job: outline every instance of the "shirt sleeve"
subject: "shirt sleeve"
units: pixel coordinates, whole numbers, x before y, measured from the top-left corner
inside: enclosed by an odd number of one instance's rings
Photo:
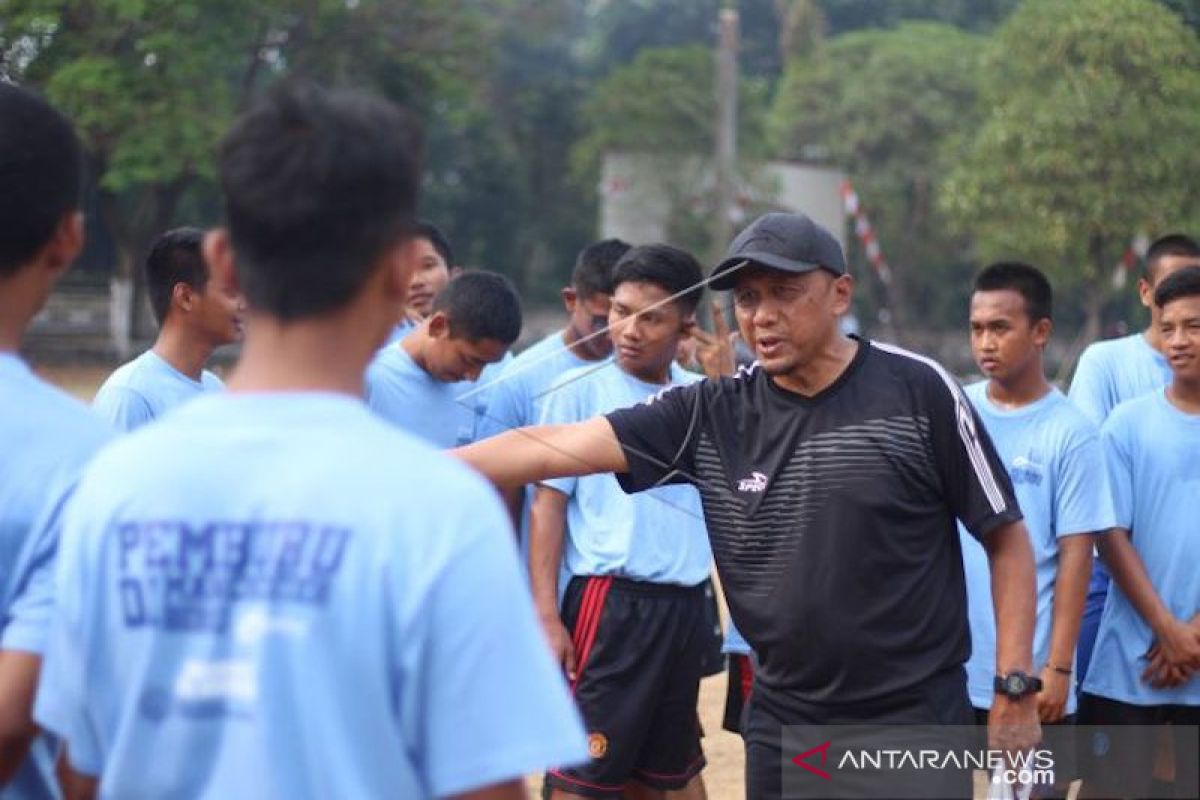
[[[695,447],[701,421],[701,392],[707,381],[702,381],[683,386],[674,386],[637,405],[612,412],[606,416],[626,455],[629,471],[615,475],[623,490],[631,493],[666,484],[693,482]]]
[[[1009,477],[986,430],[962,389],[952,377],[939,368],[934,367],[928,381],[930,399],[930,431],[935,460],[940,476],[945,498],[951,510],[973,536],[981,539],[997,527],[1022,518]]]
[[[586,413],[583,407],[582,393],[586,391],[587,379],[556,385],[545,395],[537,423],[541,425],[562,424],[569,424],[581,421],[596,415]],[[572,495],[578,482],[578,478],[571,476],[542,480],[541,484],[558,491],[568,496]]]
[[[1094,349],[1089,347],[1082,353],[1068,391],[1068,398],[1096,426],[1102,425],[1112,407],[1109,388],[1104,378],[1104,372]]]
[[[1098,432],[1093,428],[1074,436],[1060,461],[1055,490],[1055,534],[1057,538],[1084,533],[1104,533],[1116,525],[1107,472],[1104,463],[1104,453]]]
[[[1132,531],[1133,499],[1133,487],[1132,460],[1122,415],[1118,414],[1110,418],[1102,428],[1101,438],[1114,517],[1115,526]]]
[[[436,576],[414,617],[418,627],[403,632],[406,646],[420,647],[412,680],[404,681],[399,712],[417,732],[416,760],[433,796],[449,796],[587,759],[584,732],[560,669],[554,664],[536,620],[532,602],[520,570],[509,523],[492,491],[481,483],[472,491],[463,491],[461,508],[444,521],[460,531],[459,545]],[[396,581],[405,581],[404,569],[398,569]]]
[[[139,393],[125,388],[114,388],[98,393],[93,403],[94,410],[116,430],[122,432],[129,432],[153,420],[154,416],[149,404]]]
[[[44,651],[54,605],[54,569],[60,532],[62,512],[65,497],[61,495],[48,504],[47,510],[36,520],[29,533],[29,538],[14,571],[13,589],[3,623],[3,632],[0,638],[0,649],[22,651],[40,654]]]
[[[34,710],[34,718],[43,727],[66,741],[71,767],[84,774],[99,775],[102,771],[102,750],[97,729],[92,723],[88,708],[87,654],[89,637],[84,599],[88,594],[84,561],[86,554],[84,531],[73,531],[72,517],[77,517],[78,497],[77,493],[67,506],[54,572],[54,607],[50,621]]]
[[[485,413],[480,421],[477,439],[485,439],[515,428],[532,424],[536,421],[528,418],[526,399],[525,382],[522,375],[507,367],[500,373],[491,390],[491,395]]]

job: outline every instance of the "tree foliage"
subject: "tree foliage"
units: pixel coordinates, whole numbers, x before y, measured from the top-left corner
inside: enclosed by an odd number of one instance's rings
[[[776,95],[769,128],[774,152],[789,159],[834,163],[846,171],[866,204],[896,278],[897,301],[918,296],[937,298],[946,274],[966,261],[964,242],[949,235],[935,200],[940,177],[947,167],[946,144],[975,124],[981,38],[945,24],[912,21],[891,30],[858,31],[830,39],[815,57],[791,64]],[[947,303],[958,303],[958,296],[947,298]]]
[[[1136,233],[1197,224],[1194,181],[1200,170],[1200,154],[1194,144],[1200,137],[1200,44],[1178,17],[1159,5],[1137,0],[1028,0],[1000,30],[989,51],[982,101],[988,114],[962,154],[943,191],[943,206],[961,229],[972,236],[983,258],[1023,256],[1048,269],[1062,286],[1085,284],[1090,293],[1092,322],[1105,292],[1110,272]]]

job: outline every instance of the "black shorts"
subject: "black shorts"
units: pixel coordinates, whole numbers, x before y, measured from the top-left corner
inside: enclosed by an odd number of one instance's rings
[[[710,638],[703,585],[688,587],[632,581],[613,577],[574,577],[569,584],[563,600],[563,617],[576,651],[576,679],[572,688],[588,734],[590,761],[582,766],[549,771],[545,781],[551,786],[583,797],[618,797],[627,781],[635,780],[657,790],[682,789],[706,764],[701,748],[697,702],[704,650]]]
[[[1194,726],[1200,726],[1200,707],[1175,705],[1140,706],[1086,693],[1080,696],[1078,719],[1080,725],[1093,726],[1125,725],[1148,726],[1174,725],[1175,784],[1181,791],[1176,797],[1196,797],[1195,789],[1200,781]],[[1123,738],[1119,747],[1109,747],[1104,735],[1096,731],[1089,741],[1081,741],[1081,762],[1084,785],[1081,796],[1095,797],[1117,794],[1123,797],[1151,797],[1155,763],[1160,737],[1142,735]],[[1185,726],[1193,729],[1188,736],[1184,731]]]
[[[867,724],[972,725],[973,712],[968,696],[965,671],[959,666],[931,677],[918,686],[866,703],[841,706],[816,705],[799,700],[780,690],[770,689],[757,680],[750,695],[744,738],[746,747],[746,800],[778,800],[782,797],[783,727],[790,725],[854,725]],[[948,785],[942,788],[941,796],[972,797],[971,775],[965,771],[942,773]]]

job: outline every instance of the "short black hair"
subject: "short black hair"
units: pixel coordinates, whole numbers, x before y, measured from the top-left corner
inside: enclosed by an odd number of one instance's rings
[[[703,294],[703,273],[700,264],[690,253],[664,243],[632,247],[616,264],[613,274],[613,288],[627,282],[644,282],[654,284],[666,290],[685,316],[695,311]]]
[[[454,266],[453,251],[449,241],[441,231],[432,223],[426,220],[418,220],[414,227],[413,238],[427,240],[449,268]]]
[[[519,296],[512,282],[504,275],[486,270],[466,270],[453,278],[435,297],[431,310],[444,312],[448,320],[452,336],[466,338],[471,341],[489,338],[510,346],[519,337],[522,324],[522,314]]]
[[[250,306],[287,321],[322,315],[348,304],[362,288],[384,251],[412,234],[419,178],[417,129],[399,109],[380,98],[360,92],[324,89],[307,82],[284,81],[268,92],[240,117],[219,148],[219,174],[241,286]]]
[[[631,249],[631,245],[617,238],[609,238],[592,243],[584,248],[578,255],[571,276],[571,284],[580,299],[586,299],[597,294],[611,294],[613,290],[613,270],[617,262]]]
[[[209,272],[202,254],[204,231],[193,227],[181,227],[166,232],[155,241],[146,260],[145,269],[148,295],[154,315],[160,326],[164,323],[170,310],[173,291],[176,284],[183,283],[202,293],[208,284]]]
[[[1188,266],[1173,272],[1169,275],[1156,287],[1153,300],[1156,306],[1162,308],[1171,301],[1185,297],[1200,296],[1200,266]]]
[[[1052,320],[1053,305],[1052,288],[1048,279],[1040,270],[1028,264],[1020,262],[998,262],[990,265],[978,274],[974,282],[974,291],[988,291],[1013,290],[1024,298],[1027,315],[1034,324],[1042,319]]]
[[[28,262],[46,245],[65,216],[80,208],[84,172],[82,148],[70,122],[41,98],[25,89],[0,81],[0,168],[4,189],[0,193],[0,276],[11,275]]]
[[[1145,260],[1145,271],[1144,276],[1146,280],[1153,281],[1159,263],[1164,257],[1173,256],[1200,258],[1200,245],[1190,236],[1180,233],[1171,233],[1158,238],[1151,244],[1146,253]]]

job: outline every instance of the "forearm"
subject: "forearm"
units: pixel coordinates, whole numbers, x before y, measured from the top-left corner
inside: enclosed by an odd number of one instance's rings
[[[1132,544],[1128,529],[1116,528],[1097,539],[1097,548],[1113,579],[1128,598],[1138,613],[1156,634],[1174,618],[1155,590],[1142,561]]]
[[[1060,540],[1059,560],[1054,589],[1050,646],[1048,662],[1052,668],[1070,670],[1072,667],[1091,575],[1094,536],[1089,533],[1065,537]]]
[[[576,476],[608,472],[625,472],[628,468],[625,456],[607,419],[597,417],[580,423],[565,425],[547,425],[516,429],[450,452],[482,473],[502,489],[522,486],[550,478]]]
[[[5,785],[19,769],[38,730],[32,718],[32,706],[40,664],[40,656],[22,651],[0,651],[0,703],[0,786]]]
[[[565,495],[552,489],[539,486],[536,490],[530,512],[529,566],[532,596],[539,615],[543,618],[558,617],[558,584],[565,533]]]
[[[1014,670],[1032,671],[1032,646],[1036,615],[1036,585],[1034,559],[1024,522],[1018,521],[1004,525],[991,533],[986,540],[997,629],[996,647],[998,675]]]

